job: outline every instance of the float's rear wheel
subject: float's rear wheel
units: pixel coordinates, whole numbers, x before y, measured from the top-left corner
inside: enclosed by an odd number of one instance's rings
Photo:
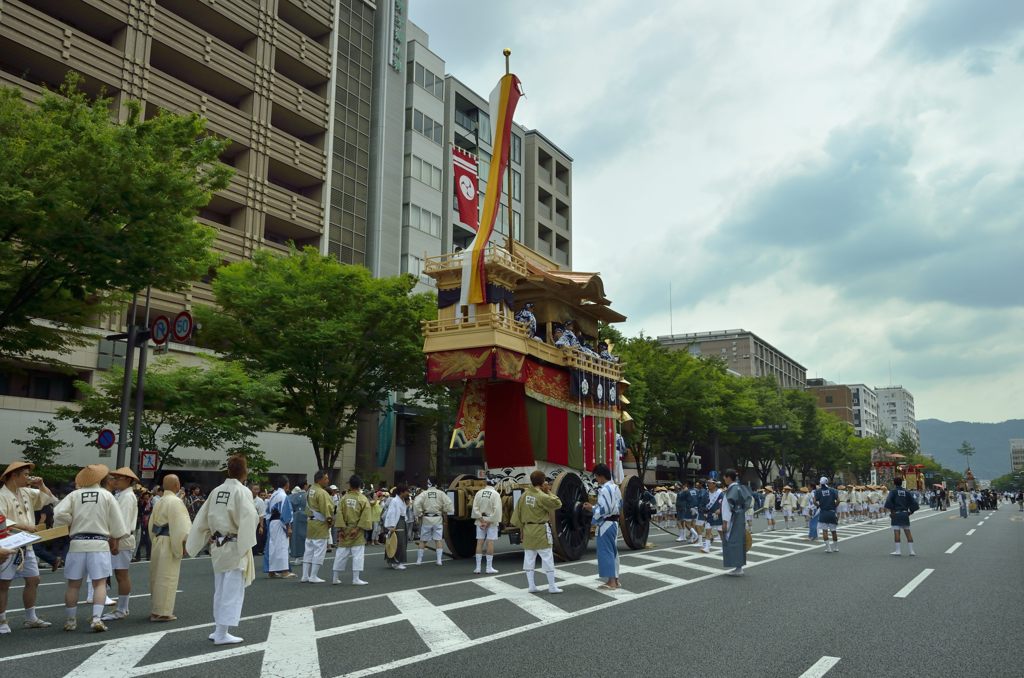
[[[475,536],[475,523],[470,519],[464,519],[448,516],[445,532],[445,541],[449,551],[454,558],[469,558],[475,554],[476,541]],[[463,474],[456,477],[449,486],[449,491],[457,491],[459,480],[474,479],[473,476]]]
[[[551,490],[562,501],[562,507],[555,511],[551,524],[554,551],[562,559],[568,561],[579,560],[586,550],[590,536],[590,526],[589,515],[582,507],[588,500],[587,492],[580,477],[573,472],[567,471],[556,478]]]
[[[633,476],[620,483],[620,489],[623,503],[619,521],[620,528],[626,546],[632,550],[637,550],[645,548],[649,534],[651,517],[651,507],[641,500],[645,489],[639,477]]]

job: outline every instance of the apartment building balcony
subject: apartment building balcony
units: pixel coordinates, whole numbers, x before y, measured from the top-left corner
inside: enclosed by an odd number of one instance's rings
[[[310,78],[325,82],[330,79],[331,59],[327,49],[286,22],[282,21],[278,23],[277,38],[277,51],[278,69],[292,77],[298,79],[292,72],[308,71]],[[282,56],[288,57],[282,61]],[[280,63],[287,60],[287,64]]]
[[[329,109],[326,99],[279,73],[275,72],[272,76],[272,82],[270,98],[274,104],[272,115],[272,124],[300,139],[308,139],[312,135],[324,133],[328,126]]]
[[[152,36],[155,50],[157,43],[162,43],[170,47],[184,57],[193,61],[202,68],[213,69],[219,76],[227,78],[249,90],[253,89],[256,64],[253,58],[216,38],[199,30],[193,25],[156,4],[153,8]]]
[[[329,43],[329,34],[335,18],[333,9],[334,3],[330,0],[278,0],[278,17],[321,45],[327,47]]]
[[[208,119],[208,129],[216,134],[240,143],[247,143],[250,136],[251,118],[239,109],[205,93],[186,83],[153,67],[150,71],[150,87],[147,93],[147,103],[155,105],[162,109],[177,113],[185,113],[198,112]]]
[[[295,169],[322,182],[327,173],[327,157],[324,151],[309,143],[271,126],[268,138],[268,146],[271,157],[290,165]]]

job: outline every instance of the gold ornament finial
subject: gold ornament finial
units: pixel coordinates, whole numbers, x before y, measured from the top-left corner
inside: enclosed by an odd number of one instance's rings
[[[511,52],[512,51],[508,48],[504,48],[503,51],[503,55],[506,57],[510,56]]]

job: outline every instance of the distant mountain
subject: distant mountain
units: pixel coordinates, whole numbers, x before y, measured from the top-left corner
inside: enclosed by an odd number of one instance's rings
[[[1024,438],[1024,419],[1014,419],[998,423],[950,422],[933,419],[917,421],[922,452],[933,455],[935,459],[948,468],[963,472],[966,459],[956,452],[965,439],[977,449],[970,462],[975,478],[989,480],[1010,472],[1009,438]]]

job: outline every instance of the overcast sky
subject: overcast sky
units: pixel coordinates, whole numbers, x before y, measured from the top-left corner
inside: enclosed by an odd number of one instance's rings
[[[1024,0],[695,2],[622,0],[479,2],[472,0],[411,0],[411,19],[430,34],[430,48],[447,61],[447,70],[486,96],[503,70],[501,48],[512,48],[512,63],[527,92],[516,116],[520,123],[540,130],[573,157],[573,268],[601,272],[616,308],[630,318],[623,331],[652,335],[737,328],[752,330],[806,367],[808,376],[878,386],[901,384],[914,393],[918,419],[997,421],[1024,415]]]

